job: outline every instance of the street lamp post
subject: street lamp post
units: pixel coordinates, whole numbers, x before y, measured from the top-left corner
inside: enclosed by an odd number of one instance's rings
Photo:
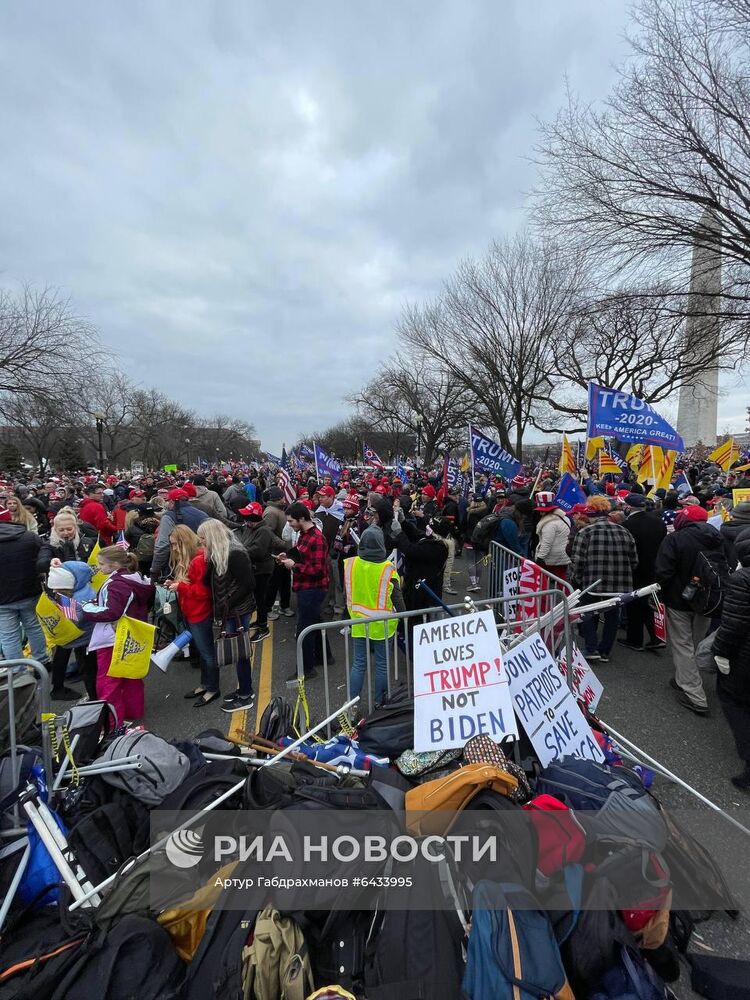
[[[421,460],[421,446],[422,426],[423,426],[421,417],[418,416],[416,422],[416,427],[417,439],[416,444],[417,454],[416,456],[419,464]]]
[[[103,430],[105,417],[103,413],[99,412],[94,414],[96,423],[96,427],[98,438],[98,460],[100,472],[104,472]]]
[[[190,458],[190,438],[186,436],[185,440],[186,452],[186,461],[188,471],[191,467]]]

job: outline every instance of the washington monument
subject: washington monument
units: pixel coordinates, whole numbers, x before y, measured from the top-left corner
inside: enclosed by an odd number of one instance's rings
[[[717,356],[720,323],[717,315],[721,292],[721,256],[718,247],[720,224],[708,209],[701,218],[701,228],[710,232],[711,238],[703,241],[697,238],[694,242],[685,336],[685,358],[698,366],[701,357],[713,358]],[[718,369],[706,366],[689,384],[685,384],[680,388],[677,427],[686,447],[691,447],[700,442],[712,448],[717,441]]]

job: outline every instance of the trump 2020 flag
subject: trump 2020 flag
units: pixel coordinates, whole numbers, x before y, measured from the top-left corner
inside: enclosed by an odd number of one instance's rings
[[[314,442],[313,444],[317,477],[320,481],[325,475],[330,475],[333,482],[337,484],[341,474],[341,464],[334,458],[327,453],[324,449]]]
[[[405,486],[408,482],[408,474],[403,462],[399,459],[396,466],[395,474]]]
[[[363,456],[364,464],[378,468],[383,469],[384,465],[378,454],[371,447],[364,443],[363,446]]]
[[[676,430],[646,402],[631,394],[589,383],[588,398],[588,437],[616,437],[622,441],[634,443],[652,444],[680,452],[684,451],[683,440]]]
[[[471,444],[472,463],[474,470],[500,475],[507,480],[511,480],[522,468],[521,462],[512,455],[496,442],[469,424],[469,432]]]
[[[563,511],[567,513],[577,504],[586,502],[586,495],[576,479],[570,473],[565,473],[561,478],[555,498],[555,502]]]

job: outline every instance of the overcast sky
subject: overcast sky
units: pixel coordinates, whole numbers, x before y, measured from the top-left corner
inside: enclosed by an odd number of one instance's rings
[[[523,225],[525,194],[534,180],[529,161],[537,116],[550,116],[562,100],[565,79],[588,100],[605,95],[624,52],[625,0],[391,0],[368,4],[346,0],[215,0],[56,2],[3,4],[0,19],[3,87],[0,91],[0,281],[58,285],[99,329],[130,375],[181,400],[205,416],[221,411],[254,422],[265,447],[275,452],[302,432],[325,427],[348,412],[343,399],[394,346],[394,322],[406,300],[432,295],[460,259]]]

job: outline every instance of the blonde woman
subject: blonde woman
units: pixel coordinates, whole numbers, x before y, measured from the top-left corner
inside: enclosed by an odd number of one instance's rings
[[[170,548],[170,579],[176,583],[185,582],[188,578],[188,569],[197,551],[199,542],[198,537],[194,531],[186,525],[176,525],[171,532],[169,540]]]
[[[81,533],[78,519],[72,508],[66,507],[60,510],[53,521],[49,539],[42,544],[37,563],[40,574],[46,574],[50,566],[59,566],[62,562],[71,561],[87,562],[97,542],[96,538]]]
[[[12,516],[12,523],[20,524],[26,529],[38,535],[38,523],[36,518],[27,507],[25,507],[17,497],[13,495],[8,495],[5,504],[6,509],[10,511]]]
[[[224,524],[215,519],[207,519],[198,526],[197,533],[205,553],[207,568],[207,583],[212,590],[214,623],[222,625],[222,631],[229,636],[235,634],[241,626],[246,631],[249,627],[251,613],[255,606],[255,581],[251,563],[247,551]],[[223,711],[230,713],[251,708],[254,703],[254,697],[249,658],[241,655],[236,665],[238,689],[226,697],[222,706]]]

